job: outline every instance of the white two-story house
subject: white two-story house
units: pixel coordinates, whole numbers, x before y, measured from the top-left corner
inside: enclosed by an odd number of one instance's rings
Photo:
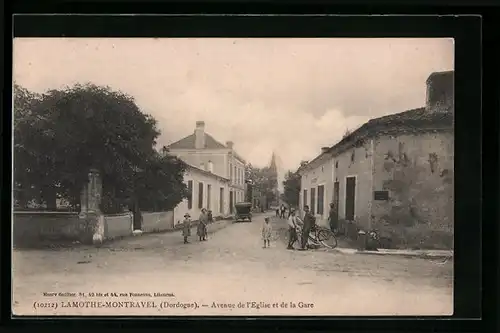
[[[229,141],[224,145],[205,132],[205,121],[197,121],[195,129],[193,134],[187,136],[180,140],[173,143],[168,146],[170,154],[177,156],[185,162],[190,165],[218,176],[230,180],[228,198],[229,213],[232,214],[234,210],[234,204],[245,201],[245,168],[246,162],[241,156],[236,153],[233,142]]]

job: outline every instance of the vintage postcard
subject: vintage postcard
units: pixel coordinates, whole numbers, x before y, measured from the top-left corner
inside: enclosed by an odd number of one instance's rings
[[[443,38],[257,38],[15,38],[13,44],[13,236],[12,311],[17,316],[103,315],[162,316],[239,315],[244,316],[453,315],[454,40]]]

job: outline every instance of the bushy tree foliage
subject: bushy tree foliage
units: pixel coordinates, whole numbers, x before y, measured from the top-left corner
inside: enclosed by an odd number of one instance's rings
[[[54,209],[57,197],[65,197],[73,204],[78,203],[81,189],[87,181],[89,170],[93,168],[99,170],[103,181],[103,211],[119,211],[120,207],[133,201],[147,209],[154,207],[158,209],[171,209],[185,196],[186,187],[182,180],[185,168],[183,162],[172,156],[158,152],[154,149],[159,132],[155,119],[141,112],[132,97],[105,87],[88,84],[75,86],[62,90],[51,90],[41,96],[34,96],[21,87],[15,88],[14,119],[14,161],[16,188],[21,189],[31,188],[32,192],[18,191],[26,197],[44,202],[48,209]]]
[[[246,167],[246,179],[251,181],[255,189],[259,190],[261,194],[265,196],[268,203],[270,203],[276,200],[275,195],[276,197],[277,179],[277,175],[272,173],[267,167],[262,168],[258,168],[248,164]]]
[[[284,188],[284,192],[282,197],[284,201],[288,204],[293,207],[299,207],[299,201],[301,186],[301,177],[298,173],[289,171],[285,176],[285,181],[283,182]]]

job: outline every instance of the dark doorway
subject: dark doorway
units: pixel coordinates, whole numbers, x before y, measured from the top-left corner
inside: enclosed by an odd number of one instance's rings
[[[220,192],[219,205],[219,213],[223,214],[224,212],[224,188],[220,188]]]
[[[335,209],[335,215],[336,220],[338,220],[339,208],[339,182],[337,181],[335,182],[334,182],[333,201]]]
[[[234,213],[233,212],[233,200],[234,200],[233,196],[234,192],[232,191],[230,191],[229,205],[230,207],[230,214]]]
[[[355,216],[355,196],[356,182],[356,178],[354,177],[347,177],[346,180],[346,188],[345,209],[345,214],[346,220],[353,221]]]
[[[316,202],[315,193],[315,188],[311,188],[310,191],[311,200],[310,205],[310,210],[312,215],[316,214],[315,213],[315,206]]]
[[[317,189],[317,214],[322,215],[324,214],[324,187],[323,185],[319,185]]]
[[[135,200],[132,205],[133,223],[133,230],[142,230],[142,214],[138,203],[137,200]]]

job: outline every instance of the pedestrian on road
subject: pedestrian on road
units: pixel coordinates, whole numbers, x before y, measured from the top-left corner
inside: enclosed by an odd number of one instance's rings
[[[184,216],[184,219],[182,227],[182,232],[184,239],[184,244],[185,244],[189,243],[188,238],[190,235],[191,237],[191,223],[190,216],[187,212]]]
[[[328,217],[330,228],[332,232],[336,233],[338,228],[338,219],[337,208],[336,208],[334,203],[332,202],[330,205],[329,217]]]
[[[290,216],[288,220],[289,232],[289,239],[287,249],[293,250],[294,249],[293,244],[298,240],[297,233],[297,228],[299,228],[296,218],[294,209],[290,209]]]
[[[212,212],[211,210],[208,210],[207,217],[208,215],[207,221],[208,219],[208,224],[212,223],[214,222]]]
[[[263,248],[270,247],[270,242],[272,235],[272,227],[270,223],[269,224],[269,219],[267,216],[264,221],[265,221],[263,226],[262,229],[262,236],[264,243],[264,244]]]
[[[278,217],[279,219],[280,215],[280,210],[278,207],[276,210],[276,217]]]
[[[207,209],[203,208],[200,215],[198,222],[199,222],[197,228],[197,234],[199,238],[199,241],[206,241],[207,233],[207,228],[208,218]]]
[[[285,216],[286,208],[282,203],[281,207],[281,211],[280,218],[285,219]]]
[[[311,213],[308,205],[307,204],[304,208],[305,214],[304,213],[302,234],[301,245],[301,250],[307,250],[307,248],[308,238],[311,230],[314,226],[315,222],[315,218]]]

